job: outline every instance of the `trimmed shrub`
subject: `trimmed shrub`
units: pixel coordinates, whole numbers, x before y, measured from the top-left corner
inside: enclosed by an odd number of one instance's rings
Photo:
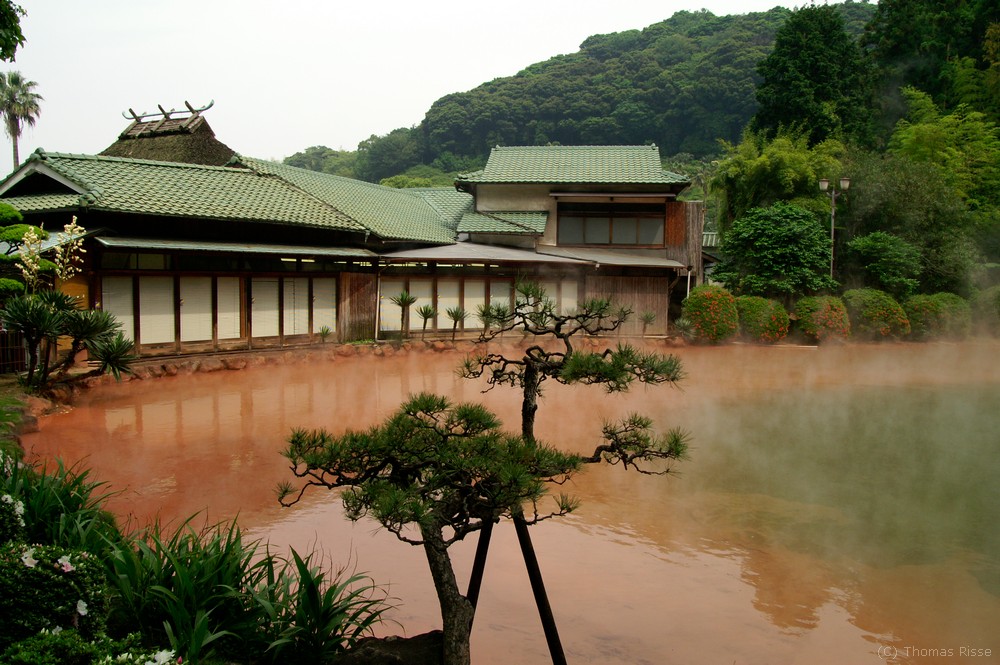
[[[35,546],[13,543],[0,547],[0,618],[0,650],[4,650],[12,644],[32,636],[44,629],[50,630],[75,628],[88,640],[100,635],[104,628],[108,610],[108,596],[103,565],[97,558],[84,551],[52,546]]]
[[[892,296],[885,292],[869,288],[847,290],[842,297],[847,309],[853,336],[873,340],[897,339],[910,334],[910,323],[902,307]]]
[[[735,299],[731,293],[722,287],[711,285],[704,285],[694,288],[682,304],[682,317],[690,323],[696,340],[717,343],[736,334],[738,327],[738,313]]]
[[[977,331],[984,334],[1000,335],[1000,284],[979,292],[974,299],[972,304],[973,322]]]
[[[829,341],[845,341],[850,335],[851,329],[850,322],[844,302],[839,298],[832,296],[809,296],[800,299],[795,306],[795,313],[797,320],[797,329],[809,339],[821,343]]]
[[[740,335],[757,343],[775,343],[785,338],[789,329],[789,317],[783,306],[776,301],[757,296],[738,296],[736,302],[739,318]]]
[[[135,665],[146,663],[158,663],[175,665],[179,662],[171,651],[146,648],[142,646],[140,634],[134,633],[119,642],[106,637],[88,641],[75,630],[64,630],[45,630],[13,645],[0,656],[0,665],[112,665],[118,663],[131,663]]]
[[[968,302],[956,294],[943,292],[931,295],[918,295],[910,298],[902,305],[910,321],[914,339],[964,339],[971,333],[972,311]]]

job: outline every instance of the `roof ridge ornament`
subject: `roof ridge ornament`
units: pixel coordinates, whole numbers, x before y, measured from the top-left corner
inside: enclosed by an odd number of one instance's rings
[[[123,117],[138,123],[143,122],[149,118],[161,118],[161,123],[170,119],[173,114],[191,113],[184,124],[186,124],[190,122],[204,111],[214,106],[214,100],[212,100],[206,105],[199,108],[195,108],[187,101],[183,102],[187,110],[177,110],[172,108],[169,112],[161,105],[157,104],[158,111],[137,113],[131,108],[126,111],[122,112]]]

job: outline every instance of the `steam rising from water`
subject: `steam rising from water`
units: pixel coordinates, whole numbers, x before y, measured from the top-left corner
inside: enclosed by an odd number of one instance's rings
[[[694,448],[679,477],[651,478],[614,469],[590,469],[569,488],[584,501],[579,514],[532,529],[557,621],[571,662],[648,663],[880,662],[879,647],[988,648],[1000,655],[1000,416],[1000,346],[971,343],[963,345],[854,346],[816,349],[735,347],[680,349],[688,375],[681,390],[659,387],[610,397],[597,388],[547,385],[536,426],[539,437],[580,452],[593,450],[602,421],[634,411],[650,414],[661,428],[680,425],[694,434]],[[24,444],[40,456],[82,460],[115,487],[126,488],[114,508],[143,520],[158,512],[169,520],[203,509],[211,521],[239,514],[241,523],[277,544],[304,549],[317,542],[337,561],[352,561],[391,588],[402,604],[395,617],[411,635],[437,626],[436,604],[421,553],[364,523],[348,524],[334,495],[314,493],[302,507],[280,512],[270,490],[288,474],[278,453],[291,427],[364,428],[389,414],[409,393],[425,390],[447,393],[457,400],[484,400],[516,432],[519,407],[515,391],[498,389],[483,395],[479,386],[455,377],[458,356],[445,354],[386,359],[338,359],[334,363],[173,378],[94,390],[70,413],[51,417]],[[476,663],[546,663],[545,646],[512,532],[499,528],[491,552],[472,646]],[[460,575],[468,575],[474,543],[462,543],[455,552]],[[922,657],[912,663],[957,662]]]

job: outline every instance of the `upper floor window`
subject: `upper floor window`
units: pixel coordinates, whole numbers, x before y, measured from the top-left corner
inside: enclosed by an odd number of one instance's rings
[[[558,245],[570,245],[664,246],[665,230],[665,205],[661,203],[618,203],[606,202],[559,202],[558,207]]]

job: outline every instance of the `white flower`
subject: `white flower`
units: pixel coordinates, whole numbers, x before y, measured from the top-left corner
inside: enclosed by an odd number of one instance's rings
[[[173,651],[167,650],[156,651],[153,657],[153,660],[147,662],[143,665],[167,665],[173,661],[175,655]]]
[[[28,548],[23,554],[21,558],[22,562],[26,567],[33,568],[38,564],[38,560],[33,557],[34,552],[34,548]]]
[[[69,555],[65,555],[59,559],[57,563],[57,567],[62,569],[63,572],[72,572],[76,568],[71,564]]]
[[[8,494],[3,494],[5,495],[0,496],[0,500],[4,503],[11,504],[13,504],[13,500],[14,501],[12,496]]]
[[[78,600],[76,607],[77,613],[81,616],[87,615],[88,611],[86,602],[82,600]]]

